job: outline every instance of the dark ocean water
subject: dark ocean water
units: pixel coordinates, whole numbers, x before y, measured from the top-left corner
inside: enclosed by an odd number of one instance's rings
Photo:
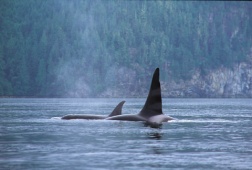
[[[90,170],[109,169],[202,169],[252,169],[252,99],[163,99],[163,109],[164,113],[177,119],[176,120],[166,123],[159,129],[154,129],[149,127],[145,127],[143,123],[139,122],[128,122],[97,120],[62,120],[58,118],[67,114],[101,114],[108,115],[113,109],[122,99],[7,99],[1,98],[0,103],[0,170],[25,170],[30,169],[65,170],[86,169]],[[123,108],[123,113],[138,113],[144,104],[145,99],[125,99],[126,102]]]

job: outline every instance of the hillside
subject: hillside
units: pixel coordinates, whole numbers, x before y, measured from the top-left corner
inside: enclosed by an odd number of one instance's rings
[[[202,84],[211,84],[209,76],[221,70],[235,70],[236,66],[244,62],[249,73],[252,51],[252,2],[234,2],[222,1],[214,2],[186,1],[182,2],[174,1],[124,1],[80,0],[76,1],[60,0],[1,0],[0,6],[0,96],[66,97],[138,97],[145,96],[148,90],[152,73],[156,67],[160,67],[162,84],[164,89],[164,95],[168,97],[251,97],[252,81],[250,72],[246,80],[246,89],[242,95],[234,90],[226,90],[225,94],[208,95],[206,91],[210,86]],[[225,80],[230,83],[225,88],[230,89],[233,82],[239,81]],[[240,77],[240,83],[244,83],[244,79]],[[226,76],[227,80],[233,76]],[[192,79],[198,83],[191,83]],[[184,88],[190,86],[189,90]]]

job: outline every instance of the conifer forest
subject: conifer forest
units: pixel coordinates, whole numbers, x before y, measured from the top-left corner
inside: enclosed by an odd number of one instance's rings
[[[145,93],[140,93],[146,96],[154,69],[159,66],[161,72],[160,77],[161,82],[176,81],[190,79],[196,69],[203,75],[210,71],[220,67],[232,68],[234,64],[250,60],[252,49],[252,3],[248,1],[165,1],[133,0],[126,1],[110,0],[0,0],[0,96],[51,97],[98,97],[109,88],[119,88],[126,93],[131,92],[137,93],[146,88]]]

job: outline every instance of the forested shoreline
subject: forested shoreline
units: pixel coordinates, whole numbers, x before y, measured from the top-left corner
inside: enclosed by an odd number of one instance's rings
[[[115,89],[123,91],[116,94],[128,97],[146,95],[154,69],[160,66],[161,74],[161,81],[165,84],[172,80],[176,82],[181,80],[185,81],[191,79],[195,72],[200,72],[201,75],[206,75],[213,70],[224,67],[232,69],[235,64],[251,60],[252,52],[252,2],[219,1],[215,2],[207,1],[203,2],[197,1],[126,1],[78,0],[74,1],[62,0],[1,0],[0,9],[0,96],[53,97],[106,97],[109,89]]]

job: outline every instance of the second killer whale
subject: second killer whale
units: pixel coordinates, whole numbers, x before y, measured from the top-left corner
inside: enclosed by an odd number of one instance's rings
[[[109,117],[120,115],[121,115],[123,105],[125,102],[126,101],[121,101],[108,116],[102,115],[85,114],[71,114],[63,116],[61,119],[67,120],[76,119],[81,119],[94,120],[105,119]]]
[[[162,100],[160,83],[159,78],[159,68],[156,68],[156,69],[153,75],[151,84],[148,96],[144,106],[143,107],[141,111],[137,114],[131,114],[119,115],[106,118],[106,120],[111,120],[130,121],[143,121],[150,125],[154,124],[162,124],[162,122],[167,122],[171,120],[173,120],[173,118],[168,116],[163,113],[162,108]]]

